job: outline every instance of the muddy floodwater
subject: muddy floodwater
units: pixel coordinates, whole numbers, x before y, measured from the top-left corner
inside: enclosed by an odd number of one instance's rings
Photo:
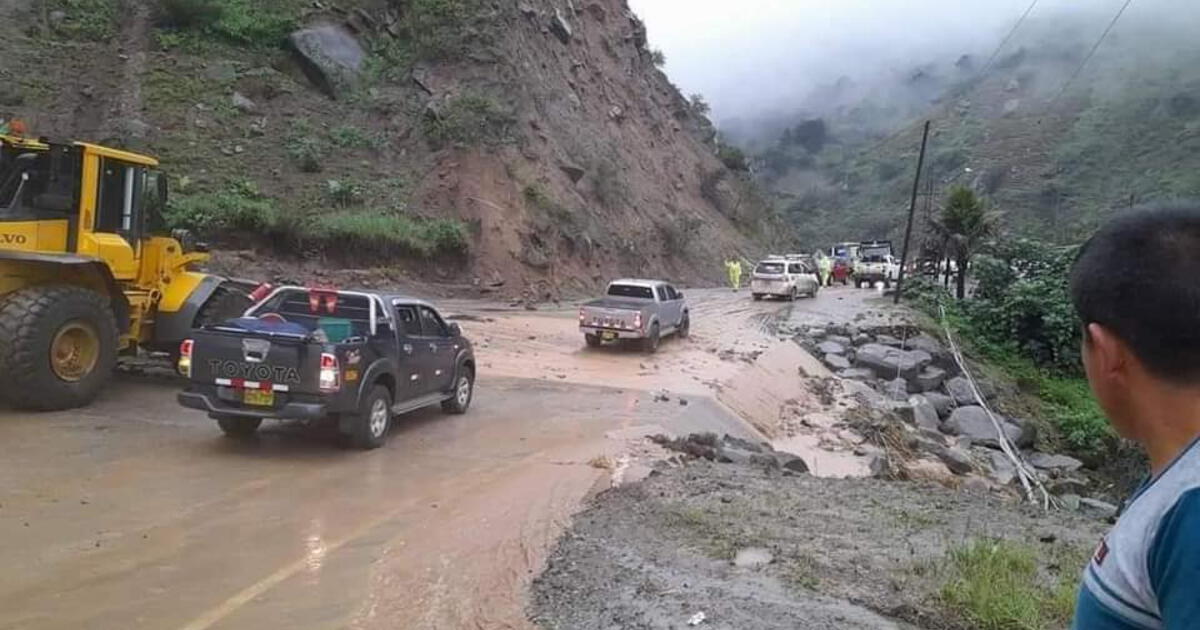
[[[79,628],[517,628],[526,627],[526,593],[558,535],[585,498],[638,469],[648,434],[704,431],[773,438],[779,397],[804,397],[796,384],[799,347],[774,335],[774,325],[792,319],[850,317],[865,308],[871,292],[839,289],[797,303],[751,301],[748,294],[716,290],[687,292],[693,305],[693,335],[688,340],[666,339],[656,356],[622,348],[585,349],[572,306],[529,312],[481,302],[447,302],[478,347],[479,387],[473,407],[466,416],[446,416],[435,408],[400,418],[385,448],[366,453],[339,449],[324,428],[270,422],[253,442],[229,441],[205,415],[175,405],[179,382],[162,372],[120,374],[98,402],[85,409],[43,414],[0,411],[0,441],[7,446],[0,473],[0,628],[74,629]]]

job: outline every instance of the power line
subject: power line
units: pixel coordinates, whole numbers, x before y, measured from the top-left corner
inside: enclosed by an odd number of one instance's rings
[[[1005,45],[1009,42],[1034,9],[1040,0],[1033,0],[1019,19],[1010,31],[1001,41],[978,74],[978,76],[982,76],[992,65]]]
[[[1060,91],[1050,103],[1049,107],[1053,107],[1064,94],[1098,50],[1106,38],[1111,32],[1127,9],[1132,4],[1133,0],[1126,0],[1122,6],[1086,56],[1073,73],[1067,80]]]

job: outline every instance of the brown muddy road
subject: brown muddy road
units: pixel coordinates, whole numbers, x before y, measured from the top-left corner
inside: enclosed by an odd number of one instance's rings
[[[654,357],[619,349],[584,350],[575,326],[575,307],[536,312],[514,311],[478,302],[449,302],[479,346],[480,382],[473,408],[466,416],[445,416],[436,408],[402,417],[385,447],[368,453],[339,450],[319,428],[269,424],[255,442],[241,443],[222,438],[212,421],[173,402],[179,384],[170,378],[121,375],[101,400],[87,409],[41,415],[0,410],[0,442],[6,446],[0,473],[0,628],[168,628],[526,628],[526,588],[565,522],[589,493],[607,487],[640,436],[653,432],[712,431],[748,435],[755,431],[712,396],[778,341],[770,335],[770,322],[828,308],[842,315],[863,307],[865,294],[839,289],[799,303],[752,303],[745,292],[695,291],[692,339],[666,341]],[[655,391],[670,390],[670,402],[655,401]]]

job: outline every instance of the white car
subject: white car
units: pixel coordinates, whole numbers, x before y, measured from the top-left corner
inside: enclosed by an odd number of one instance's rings
[[[770,296],[794,300],[802,296],[815,297],[819,289],[819,283],[814,264],[804,256],[770,257],[761,261],[755,266],[750,283],[752,298],[757,301]]]

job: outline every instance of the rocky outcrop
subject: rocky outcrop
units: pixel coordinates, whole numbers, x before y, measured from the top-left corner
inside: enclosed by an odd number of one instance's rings
[[[877,343],[868,343],[857,348],[854,362],[856,366],[871,369],[881,378],[894,379],[898,377],[906,380],[915,379],[922,369],[932,362],[932,357],[925,351],[908,351]]]
[[[339,98],[358,85],[366,54],[358,39],[346,28],[340,25],[323,24],[296,31],[289,36],[289,42],[296,58],[308,78],[320,89],[332,98]]]
[[[887,328],[877,330],[835,326],[796,331],[796,340],[816,354],[843,379],[852,379],[843,386],[857,391],[856,400],[874,416],[872,431],[886,431],[887,423],[877,419],[886,416],[902,426],[910,457],[895,464],[908,479],[932,481],[956,487],[1019,493],[1014,463],[1000,449],[996,428],[965,377],[958,374],[958,368],[949,352],[933,337],[911,330]],[[996,414],[1005,437],[1019,450],[1022,459],[1052,494],[1061,496],[1069,507],[1099,515],[1106,511],[1101,507],[1091,507],[1083,498],[1091,487],[1080,460],[1069,456],[1030,450],[1037,441],[1037,425],[1033,421]],[[977,379],[976,385],[986,400],[998,396],[992,383]]]

